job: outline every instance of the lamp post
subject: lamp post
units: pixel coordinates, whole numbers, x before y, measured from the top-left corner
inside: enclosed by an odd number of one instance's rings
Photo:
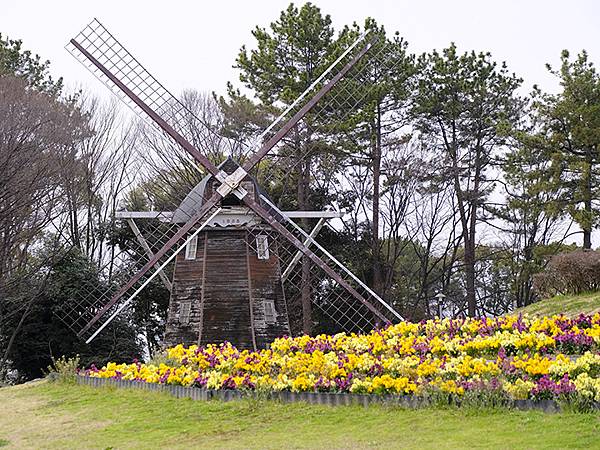
[[[442,307],[444,300],[446,297],[446,295],[441,292],[440,292],[435,296],[438,312],[438,318],[441,319],[442,317]]]

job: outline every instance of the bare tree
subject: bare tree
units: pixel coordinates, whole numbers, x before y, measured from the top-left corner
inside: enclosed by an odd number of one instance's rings
[[[0,346],[2,350],[0,362],[0,378],[6,373],[7,359],[16,337],[23,325],[43,283],[44,274],[39,271],[60,255],[60,239],[67,223],[61,217],[66,202],[64,178],[75,178],[78,168],[75,145],[89,134],[86,118],[82,116],[72,100],[62,99],[28,88],[25,80],[10,76],[0,76]],[[18,318],[16,327],[9,334],[5,332],[7,321]],[[44,238],[49,251],[42,255],[38,252],[44,245]],[[47,236],[51,230],[55,232],[53,237]]]
[[[76,246],[91,260],[100,265],[107,259],[112,259],[114,250],[106,246],[107,233],[113,224],[115,212],[126,191],[131,188],[136,179],[135,173],[134,149],[136,142],[131,123],[115,102],[102,103],[97,98],[85,98],[80,101],[80,108],[89,119],[92,134],[77,144],[75,148],[78,165],[75,174],[64,173],[63,180],[67,205],[64,212],[68,222],[68,237],[70,244]]]
[[[0,281],[27,264],[30,251],[48,225],[60,214],[64,199],[63,181],[65,177],[72,177],[78,166],[74,144],[88,134],[85,121],[73,104],[60,101],[46,94],[28,89],[23,79],[3,75],[0,79]]]

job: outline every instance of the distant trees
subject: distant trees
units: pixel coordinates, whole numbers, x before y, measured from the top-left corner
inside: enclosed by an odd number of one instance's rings
[[[0,279],[9,276],[26,265],[30,247],[34,244],[40,233],[61,213],[65,203],[63,181],[65,177],[72,177],[78,167],[73,145],[87,134],[85,122],[75,107],[44,92],[29,89],[24,79],[8,75],[0,77],[0,128],[1,132],[0,147],[0,245]]]
[[[351,186],[346,195],[361,201],[356,201],[358,216],[365,220],[369,231],[366,235],[370,248],[370,265],[368,277],[374,290],[385,299],[393,283],[393,268],[402,248],[400,230],[405,216],[410,207],[416,178],[407,175],[416,169],[415,158],[410,155],[411,150],[408,143],[410,136],[405,128],[409,123],[408,106],[415,81],[416,70],[414,56],[407,52],[408,43],[398,35],[388,37],[384,28],[371,19],[366,19],[364,27],[371,39],[377,38],[372,48],[341,84],[342,100],[338,100],[337,109],[344,109],[338,115],[340,123],[337,127],[345,131],[342,146],[346,151],[335,170],[339,172],[344,185]],[[340,41],[350,41],[356,38],[360,29],[355,25],[353,30],[344,29],[340,36]]]
[[[505,63],[497,64],[489,53],[459,52],[455,46],[414,57],[400,36],[387,37],[384,29],[368,18],[364,28],[381,39],[362,61],[361,79],[353,79],[353,71],[341,82],[338,109],[326,104],[327,114],[314,113],[304,122],[305,130],[290,134],[288,144],[298,158],[299,172],[283,172],[269,178],[272,186],[289,181],[289,173],[297,174],[296,198],[302,200],[307,192],[323,195],[319,201],[349,208],[343,233],[352,234],[357,258],[353,265],[377,292],[412,317],[430,314],[429,301],[436,292],[444,291],[457,310],[472,315],[502,310],[535,301],[532,276],[546,265],[549,256],[563,248],[560,243],[571,233],[563,218],[564,205],[577,203],[575,176],[558,167],[576,169],[575,157],[558,157],[556,148],[564,145],[566,133],[558,134],[556,121],[575,100],[573,81],[577,76],[580,88],[586,81],[586,104],[595,105],[593,88],[595,73],[584,55],[579,63],[564,62],[560,75],[565,93],[552,97],[537,91],[530,100],[517,94],[523,80],[509,72]],[[249,52],[244,46],[237,61],[241,80],[256,98],[244,97],[229,84],[231,101],[263,112],[274,106],[289,104],[314,77],[315,60],[302,59],[318,55],[323,62],[358,35],[359,26],[347,27],[336,38],[327,17],[309,3],[300,9],[290,4],[270,30],[255,29],[257,48]],[[408,255],[406,246],[412,246],[418,269],[397,266]],[[576,223],[585,226],[576,206],[567,208]],[[594,105],[586,109],[588,130],[594,116]],[[350,114],[347,99],[362,99]],[[322,130],[328,137],[329,149],[318,136]],[[322,183],[323,173],[339,183]],[[411,289],[398,289],[400,283],[415,283]],[[328,152],[334,156],[326,159],[318,157]],[[484,273],[487,281],[477,278]]]
[[[92,269],[106,257],[112,258],[106,242],[108,223],[113,220],[118,196],[127,185],[124,175],[127,141],[119,134],[115,109],[102,110],[95,102],[84,104],[79,95],[68,96],[62,95],[62,80],[54,81],[48,74],[48,63],[22,49],[20,41],[4,40],[0,36],[0,381],[13,369],[17,369],[20,377],[39,376],[49,363],[51,354],[78,353],[91,357],[101,354],[100,346],[94,349],[83,346],[54,314],[74,290],[104,283]],[[136,334],[119,332],[118,340],[131,351],[128,355],[140,355]]]
[[[26,85],[56,98],[62,91],[63,86],[62,77],[55,81],[49,72],[50,61],[42,61],[39,55],[32,54],[31,51],[22,49],[22,41],[13,39],[3,38],[0,32],[0,76],[11,76],[23,79]]]
[[[499,132],[502,127],[518,125],[524,103],[516,94],[516,89],[521,85],[521,80],[509,72],[505,65],[498,66],[488,54],[471,52],[459,55],[455,46],[451,45],[440,53],[436,52],[420,57],[421,72],[413,109],[415,124],[421,139],[439,158],[434,168],[438,174],[447,179],[452,185],[459,214],[464,251],[463,255],[467,302],[469,316],[475,316],[477,309],[477,296],[475,284],[475,269],[478,225],[487,219],[486,203],[495,186],[492,168],[497,154],[507,139]]]
[[[502,161],[501,167],[507,182],[504,186],[506,199],[501,216],[508,225],[506,246],[513,252],[513,293],[516,306],[524,306],[535,300],[534,275],[545,268],[552,256],[571,249],[563,243],[566,239],[576,234],[583,234],[582,247],[590,250],[592,233],[598,222],[598,207],[596,200],[599,190],[598,165],[600,152],[599,125],[600,115],[599,78],[585,51],[572,61],[567,51],[562,51],[560,68],[555,70],[548,64],[548,69],[558,78],[560,90],[557,94],[548,94],[535,87],[531,97],[527,122],[519,128],[509,131],[513,138],[509,144],[510,149]],[[538,294],[547,291],[538,289]]]
[[[142,346],[138,335],[139,329],[131,326],[129,317],[125,315],[110,324],[106,331],[91,345],[86,344],[75,336],[72,330],[68,329],[60,319],[61,307],[80,291],[89,289],[90,284],[101,286],[104,282],[100,279],[96,265],[92,263],[75,247],[62,250],[58,258],[43,258],[45,252],[57,253],[54,245],[43,248],[39,256],[47,263],[40,267],[40,272],[29,276],[29,286],[21,286],[19,290],[6,299],[9,308],[3,322],[3,331],[10,337],[8,344],[0,355],[0,381],[5,376],[10,362],[10,370],[16,370],[20,379],[24,380],[42,376],[52,362],[52,357],[80,355],[82,364],[104,364],[115,359],[131,360],[142,357]]]

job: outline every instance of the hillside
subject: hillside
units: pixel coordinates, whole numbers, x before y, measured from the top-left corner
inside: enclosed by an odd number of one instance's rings
[[[526,313],[538,316],[549,316],[562,313],[570,317],[575,317],[582,313],[588,314],[600,312],[600,292],[593,292],[576,295],[561,295],[546,299],[516,310],[515,313]]]
[[[0,447],[20,449],[33,448],[313,448],[589,448],[596,444],[600,430],[600,417],[589,414],[547,414],[537,411],[515,411],[487,409],[437,409],[403,410],[398,408],[375,406],[367,408],[356,406],[332,407],[299,403],[291,404],[247,400],[225,403],[214,401],[206,402],[177,399],[161,393],[123,389],[95,388],[42,381],[19,386],[0,389]]]

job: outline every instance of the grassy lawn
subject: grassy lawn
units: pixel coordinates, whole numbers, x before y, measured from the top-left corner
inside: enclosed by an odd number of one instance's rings
[[[176,399],[166,394],[133,390],[68,385],[44,381],[0,389],[0,448],[206,448],[506,448],[600,448],[600,414],[550,414],[501,410],[443,409],[406,410],[380,406],[367,408],[356,406],[333,407],[300,403],[284,404],[264,401],[206,402]]]
[[[588,314],[600,311],[600,292],[595,292],[576,295],[562,295],[547,299],[541,301],[515,311],[515,313],[521,312],[541,316],[558,314],[563,313],[568,316],[573,317],[583,313]]]

